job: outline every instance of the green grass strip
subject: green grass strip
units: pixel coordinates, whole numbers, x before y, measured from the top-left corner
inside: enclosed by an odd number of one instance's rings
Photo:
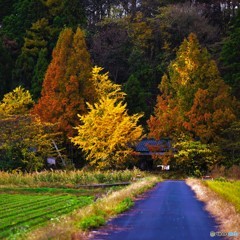
[[[134,205],[134,201],[129,197],[126,198],[121,202],[118,204],[117,205],[115,209],[113,210],[118,214],[119,214],[126,211]]]
[[[226,182],[228,181],[206,181],[207,186],[209,186],[209,188],[221,196],[226,200],[234,205],[237,211],[240,212],[240,181]]]
[[[2,193],[6,193],[17,194],[15,193],[24,194],[22,193],[31,194],[68,194],[77,195],[88,194],[94,191],[94,189],[81,189],[63,188],[51,188],[47,187],[33,188],[19,188],[13,187],[15,188],[0,188],[0,192]]]

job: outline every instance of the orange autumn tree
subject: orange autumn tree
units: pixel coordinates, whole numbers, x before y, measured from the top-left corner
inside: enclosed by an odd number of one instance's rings
[[[223,81],[218,70],[216,63],[211,58],[206,49],[201,47],[195,34],[190,34],[188,38],[184,40],[179,49],[175,60],[169,65],[167,74],[163,76],[162,81],[160,85],[160,89],[162,93],[158,98],[154,113],[149,119],[148,124],[150,131],[150,135],[156,138],[160,138],[164,136],[177,137],[183,134],[190,134],[193,138],[197,137],[207,143],[215,141],[222,130],[230,125],[236,118],[236,113],[237,103],[230,94],[229,87]]]
[[[147,123],[150,130],[149,135],[149,137],[152,137],[156,139],[159,139],[163,137],[172,137],[176,136],[179,132],[181,128],[183,119],[181,115],[180,116],[179,108],[173,100],[168,96],[159,95],[157,98],[157,102],[155,107],[154,110],[154,115],[150,116],[150,118]]]
[[[236,111],[239,107],[238,103],[230,94],[230,87],[223,82],[220,78],[218,81],[210,81],[207,89],[198,89],[195,95],[193,104],[189,112],[186,113],[186,116],[189,120],[184,124],[187,130],[194,132],[196,136],[200,137],[201,141],[206,143],[209,142],[218,142],[220,139],[220,135],[222,131],[229,127],[237,118]]]
[[[94,101],[95,91],[91,80],[89,80],[91,75],[91,63],[90,56],[87,50],[86,44],[83,31],[78,27],[75,33],[71,28],[66,28],[60,33],[58,41],[52,55],[52,60],[45,75],[41,96],[37,104],[34,106],[33,113],[39,115],[41,119],[46,122],[58,123],[59,129],[64,132],[67,136],[73,136],[74,134],[73,126],[77,125],[78,119],[77,114],[81,115],[87,113],[86,101],[91,103]]]
[[[210,167],[218,162],[222,161],[222,154],[219,150],[221,133],[233,123],[237,119],[238,105],[236,101],[230,94],[229,86],[225,84],[221,77],[216,64],[211,58],[206,49],[201,47],[195,34],[190,34],[187,40],[186,38],[179,48],[175,60],[170,63],[167,74],[163,76],[160,86],[161,95],[158,97],[156,106],[154,110],[154,115],[149,119],[148,124],[150,131],[149,135],[158,139],[167,136],[174,140],[173,147],[179,151],[174,154],[174,164],[182,169],[185,173],[197,176],[207,173]]]

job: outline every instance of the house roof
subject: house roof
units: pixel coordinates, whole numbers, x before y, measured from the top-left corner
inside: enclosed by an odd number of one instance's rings
[[[164,152],[171,149],[171,143],[169,139],[162,139],[158,140],[152,139],[142,139],[135,147],[135,151],[143,154],[147,154],[147,155],[151,153],[151,148],[156,148],[160,149],[153,152]]]

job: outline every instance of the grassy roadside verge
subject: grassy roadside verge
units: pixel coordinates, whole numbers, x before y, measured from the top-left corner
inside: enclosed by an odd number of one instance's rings
[[[195,192],[198,199],[206,204],[206,210],[212,214],[216,219],[219,224],[220,230],[222,232],[240,232],[240,214],[234,204],[228,200],[226,200],[227,198],[222,196],[218,191],[218,193],[213,189],[207,186],[207,183],[200,181],[202,180],[192,179],[187,179],[186,182],[192,189]],[[229,237],[229,239],[235,239],[237,238]],[[229,193],[229,197],[230,199],[231,190]],[[225,195],[227,194],[225,191]]]
[[[126,210],[132,206],[135,198],[139,195],[145,192],[153,187],[156,183],[160,181],[158,177],[146,177],[118,191],[113,192],[99,199],[92,204],[79,210],[75,210],[70,216],[61,218],[58,222],[54,222],[44,227],[34,231],[25,236],[24,235],[24,239],[32,239],[30,240],[39,239],[88,239],[89,235],[89,230],[93,229],[105,224],[107,220]]]
[[[227,201],[233,204],[235,207],[238,213],[240,214],[240,181],[229,181],[223,180],[225,181],[205,181],[204,184],[210,188],[212,190],[221,196]]]

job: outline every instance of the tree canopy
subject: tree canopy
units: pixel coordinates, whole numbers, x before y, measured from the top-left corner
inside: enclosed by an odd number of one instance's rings
[[[55,126],[54,124],[42,123],[38,117],[29,114],[30,109],[33,104],[33,101],[29,92],[21,87],[18,87],[12,91],[6,94],[0,104],[0,129],[1,133],[0,146],[0,170],[12,170],[17,169],[27,171],[34,171],[43,169],[46,164],[46,157],[57,155],[53,152],[52,139],[61,144],[61,134],[56,133]]]
[[[21,87],[18,87],[13,90],[13,91],[6,94],[5,94],[3,99],[0,103],[0,115],[6,116],[7,115],[21,114],[25,114],[29,112],[34,103],[34,101],[33,101],[29,91]]]
[[[0,96],[2,100],[0,104],[0,114],[2,119],[8,117],[13,126],[17,121],[14,116],[21,118],[22,130],[27,130],[27,123],[33,124],[36,114],[40,119],[41,124],[57,125],[56,132],[60,132],[64,135],[68,156],[77,163],[84,163],[82,152],[69,141],[69,137],[79,136],[77,126],[82,126],[84,117],[101,109],[107,116],[111,114],[107,108],[108,103],[116,113],[113,117],[119,119],[119,125],[127,117],[135,119],[130,123],[149,131],[148,136],[158,139],[165,137],[178,140],[183,134],[187,138],[181,140],[184,146],[180,144],[178,148],[195,146],[213,151],[215,145],[222,149],[222,154],[227,158],[221,162],[229,166],[234,162],[238,164],[239,152],[233,141],[239,142],[233,135],[238,136],[239,110],[239,34],[240,1],[200,0],[191,1],[183,0],[123,0],[83,0],[18,0],[10,1],[2,0],[0,4]],[[33,117],[24,117],[32,106],[31,113]],[[118,146],[113,152],[119,151]]]
[[[240,48],[239,44],[240,40],[240,10],[239,10],[236,18],[231,25],[231,28],[227,37],[224,41],[221,53],[221,59],[223,66],[223,75],[224,79],[228,85],[229,84],[232,88],[232,91],[234,95],[238,98],[239,101],[240,97]]]
[[[57,123],[59,124],[59,129],[65,132],[66,135],[71,136],[73,135],[73,126],[75,126],[77,122],[77,114],[83,114],[87,113],[86,102],[93,102],[95,97],[95,88],[90,80],[91,66],[90,56],[87,50],[83,31],[79,28],[75,32],[70,28],[66,28],[61,32],[56,46],[53,52],[52,60],[47,69],[43,83],[43,87],[41,97],[38,102],[34,107],[33,113],[39,115],[42,120],[46,122]]]
[[[186,38],[178,49],[176,58],[169,66],[168,73],[163,76],[160,88],[162,94],[158,97],[155,112],[148,122],[150,129],[150,134],[158,138],[165,136],[175,136],[187,130],[194,137],[198,137],[204,142],[210,142],[216,139],[220,131],[228,126],[237,118],[237,112],[238,104],[231,95],[229,86],[225,84],[221,77],[216,64],[211,58],[207,50],[201,47],[195,34],[190,34],[187,40]]]
[[[93,70],[92,79],[94,79],[98,86],[98,93],[100,97],[98,101],[92,105],[88,103],[89,113],[83,116],[79,115],[80,125],[76,127],[78,134],[76,137],[71,138],[71,141],[82,149],[86,154],[86,158],[90,165],[100,169],[122,168],[131,163],[129,161],[129,157],[131,160],[131,154],[134,150],[130,146],[142,137],[143,131],[142,127],[137,125],[139,120],[143,115],[137,114],[130,116],[127,112],[127,105],[123,103],[123,99],[124,93],[120,91],[119,85],[112,83],[108,78],[108,74],[99,75],[100,68],[95,67]],[[96,81],[98,79],[101,81]]]

